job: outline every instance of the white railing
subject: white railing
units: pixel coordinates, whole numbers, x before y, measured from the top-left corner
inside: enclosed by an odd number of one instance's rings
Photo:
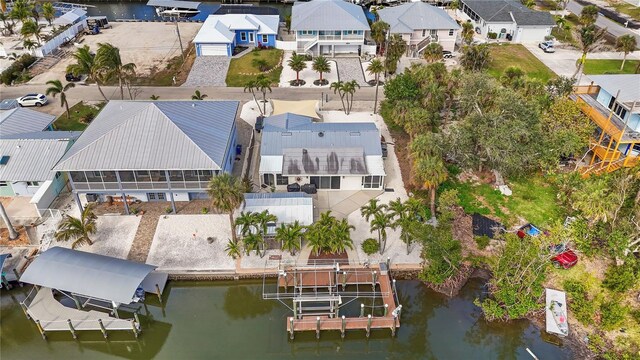
[[[86,28],[86,19],[80,22],[72,25],[66,30],[48,41],[43,45],[34,51],[36,57],[43,57],[53,53],[63,44],[69,40],[75,38],[75,36]]]

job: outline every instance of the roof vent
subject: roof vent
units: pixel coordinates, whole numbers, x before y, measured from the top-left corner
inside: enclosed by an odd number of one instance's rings
[[[196,105],[195,103],[194,103],[192,103],[192,107],[194,107],[195,109]]]
[[[356,132],[350,132],[350,136],[360,136],[360,132],[354,131]]]
[[[5,156],[0,157],[0,165],[6,165],[8,162],[10,158],[11,157],[7,155]]]
[[[323,133],[322,131],[318,133],[319,138],[320,137],[324,137],[324,131]]]

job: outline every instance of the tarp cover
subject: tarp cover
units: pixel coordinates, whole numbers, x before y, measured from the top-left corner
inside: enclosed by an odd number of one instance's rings
[[[99,299],[111,301],[122,304],[127,304],[131,303],[137,288],[149,273],[157,267],[111,257],[58,247],[53,247],[44,252],[33,260],[21,277],[21,282],[37,285]]]

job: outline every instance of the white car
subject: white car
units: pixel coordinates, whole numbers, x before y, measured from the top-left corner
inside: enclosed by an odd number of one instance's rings
[[[539,44],[539,48],[543,50],[546,53],[554,53],[555,51],[552,41],[546,41]]]
[[[46,96],[42,94],[28,94],[18,99],[17,98],[18,103],[21,107],[34,106],[40,107],[41,106],[45,105],[48,101]]]

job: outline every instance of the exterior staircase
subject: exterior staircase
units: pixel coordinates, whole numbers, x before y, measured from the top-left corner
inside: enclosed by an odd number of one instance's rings
[[[311,48],[317,44],[318,40],[319,39],[315,38],[302,44],[298,44],[298,53],[304,53],[308,52]]]

